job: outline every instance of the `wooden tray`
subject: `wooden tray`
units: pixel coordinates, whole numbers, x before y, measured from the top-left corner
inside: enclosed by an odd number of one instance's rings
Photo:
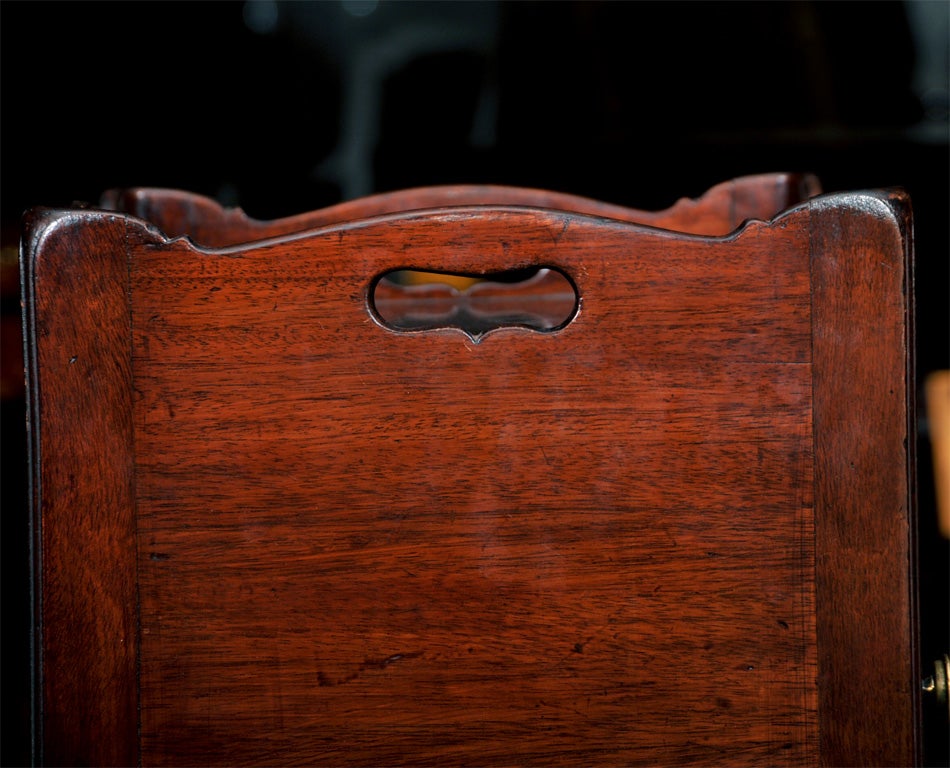
[[[636,212],[554,193],[486,187],[433,188],[377,197],[278,222],[256,222],[195,195],[157,190],[112,191],[99,209],[30,211],[22,245],[30,411],[35,581],[35,741],[38,763],[113,765],[907,765],[919,761],[913,483],[912,282],[910,203],[900,190],[820,195],[812,178],[780,175],[736,180],[661,213]],[[542,331],[510,326],[475,336],[451,327],[406,331],[387,328],[373,304],[380,275],[400,268],[476,276],[534,267],[563,273],[579,298],[563,325]]]

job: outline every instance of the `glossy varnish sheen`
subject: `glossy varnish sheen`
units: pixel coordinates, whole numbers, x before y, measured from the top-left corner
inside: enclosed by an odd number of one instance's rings
[[[206,197],[177,190],[149,188],[115,189],[103,194],[102,204],[106,207],[124,211],[152,222],[169,236],[185,235],[206,246],[221,247],[304,231],[341,222],[417,209],[469,205],[498,205],[525,206],[566,211],[630,222],[698,235],[727,235],[747,219],[766,219],[820,191],[819,181],[813,175],[778,173],[742,177],[718,184],[696,199],[683,198],[665,210],[643,211],[559,192],[492,185],[465,185],[424,187],[377,194],[294,216],[268,221],[254,220],[239,208],[226,208]]]
[[[200,765],[907,764],[915,760],[912,546],[908,536],[906,326],[906,200],[878,193],[841,200],[831,196],[722,238],[694,237],[562,211],[480,206],[391,214],[216,251],[165,238],[132,218],[109,213],[47,214],[46,226],[74,232],[86,216],[94,247],[115,275],[106,350],[94,350],[85,385],[70,382],[69,340],[95,323],[58,314],[55,286],[87,291],[88,249],[63,262],[37,245],[34,389],[42,416],[75,385],[96,392],[103,376],[128,398],[120,422],[91,394],[88,419],[120,440],[80,482],[126,490],[99,506],[120,532],[107,541],[76,518],[76,497],[63,498],[49,461],[38,462],[42,660],[42,744],[46,761]],[[375,322],[367,304],[374,277],[397,268],[486,274],[533,265],[557,267],[576,284],[582,307],[570,325],[551,334],[506,328],[474,341],[457,330],[397,333]],[[76,650],[118,673],[118,695],[102,705],[122,722],[95,725],[115,736],[109,749],[81,739],[71,702],[90,688],[62,657],[75,616],[109,605],[120,623],[138,618],[126,663],[109,636]],[[94,570],[62,535],[109,555],[117,587],[70,603],[63,582]],[[55,435],[41,428],[33,449],[40,458],[69,455],[81,429],[61,407]],[[844,377],[880,416],[885,434],[864,428],[846,407]],[[872,329],[844,334],[833,324],[854,322],[852,301],[883,308]],[[870,286],[855,293],[823,260],[830,251]],[[857,256],[830,238],[844,216],[859,245]],[[872,334],[888,347],[883,357],[856,348]],[[873,678],[853,655],[879,652]],[[856,377],[848,372],[857,360],[872,366]],[[855,601],[856,585],[880,594]],[[857,466],[843,489],[840,472]]]

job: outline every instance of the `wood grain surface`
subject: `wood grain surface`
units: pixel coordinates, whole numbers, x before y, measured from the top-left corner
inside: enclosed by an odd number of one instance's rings
[[[72,212],[68,254],[39,222],[24,257],[68,277],[34,285],[33,422],[60,440],[36,443],[35,466],[86,464],[91,495],[68,495],[51,469],[37,473],[34,496],[45,539],[37,556],[45,762],[158,765],[761,765],[912,764],[915,760],[913,565],[907,410],[909,225],[906,199],[876,194],[825,197],[722,237],[693,236],[565,211],[482,205],[392,213],[221,250],[168,239],[135,218],[99,212]],[[369,307],[377,277],[395,268],[482,274],[535,266],[556,267],[577,287],[581,307],[568,326],[546,333],[507,327],[474,340],[456,329],[401,333],[382,326]],[[64,290],[102,261],[112,276],[106,342],[88,339],[113,383],[48,375],[79,334],[102,322],[94,289]],[[97,635],[101,658],[80,673],[70,669],[74,633],[102,609],[139,628],[124,656]],[[71,603],[73,589],[55,575],[66,550],[103,552],[118,585]],[[121,712],[90,724],[67,704],[98,690],[111,673],[120,689],[101,707]],[[71,579],[101,579],[98,560],[76,556],[65,573]],[[61,688],[73,699],[50,709]],[[106,732],[114,746],[95,747]]]
[[[769,219],[788,208],[820,192],[820,182],[811,174],[775,173],[742,177],[716,185],[696,199],[683,198],[663,211],[643,211],[554,191],[493,185],[465,185],[425,187],[378,194],[345,202],[323,209],[272,221],[260,221],[249,217],[239,208],[226,209],[211,198],[178,190],[155,188],[112,189],[103,196],[103,204],[109,208],[129,213],[152,222],[169,236],[187,235],[204,246],[223,247],[384,214],[444,206],[483,205],[513,205],[552,209],[603,217],[698,235],[727,235],[747,219]]]
[[[911,204],[905,193],[897,191],[819,199],[814,203],[812,234],[816,459],[819,660],[822,719],[822,764],[851,765],[854,755],[865,755],[867,764],[905,766],[919,762],[920,671],[916,635],[916,515],[914,493],[914,385],[912,379],[913,266]],[[873,675],[862,669],[871,663]]]
[[[133,380],[131,350],[127,246],[131,238],[149,236],[138,223],[130,227],[124,217],[99,213],[37,210],[28,217],[23,245],[25,311],[32,478],[35,627],[34,658],[35,680],[34,755],[39,765],[134,765],[138,763],[136,535],[132,405]]]

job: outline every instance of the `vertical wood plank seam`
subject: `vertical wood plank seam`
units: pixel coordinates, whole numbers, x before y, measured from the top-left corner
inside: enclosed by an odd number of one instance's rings
[[[137,480],[138,478],[136,440],[135,376],[133,291],[132,274],[132,251],[130,244],[128,217],[123,217],[123,225],[127,283],[126,294],[128,341],[130,413],[129,415],[131,483],[132,551],[134,566],[134,584],[133,591],[134,599],[135,625],[133,638],[135,659],[136,733],[136,765],[142,768],[141,659],[141,606],[139,580],[140,559],[139,554]]]
[[[811,433],[809,443],[811,447],[811,502],[812,602],[811,611],[815,632],[815,646],[812,650],[812,658],[814,665],[811,672],[812,684],[815,688],[815,750],[821,763],[821,697],[819,667],[821,658],[818,640],[821,627],[818,618],[818,571],[819,565],[818,548],[818,458],[815,407],[815,240],[813,229],[814,209],[809,202],[803,212],[806,218],[806,229],[808,235],[808,358],[810,371],[811,417]],[[808,718],[805,720],[805,741],[808,742]],[[806,541],[802,535],[802,545]]]
[[[809,559],[806,541],[807,519],[809,514],[814,518],[815,503],[813,494],[807,505],[799,494],[799,564],[802,588],[797,592],[801,617],[800,626],[801,657],[799,679],[801,695],[801,702],[803,741],[802,751],[806,759],[813,748],[810,736],[811,714],[809,704],[817,702],[817,692],[814,678],[817,666],[809,663],[817,654],[807,630],[808,616],[815,617],[815,558],[814,535],[815,527],[812,523],[812,555]],[[814,452],[813,448],[799,460],[799,469],[809,469],[814,483]],[[804,431],[813,434],[814,430],[813,408],[809,406],[809,424]],[[808,439],[809,446],[814,444]],[[810,591],[810,595],[806,594],[806,590]]]
[[[818,426],[821,419],[818,410],[820,404],[817,397],[818,361],[815,354],[816,346],[816,262],[815,203],[811,200],[808,205],[808,256],[810,281],[809,302],[810,326],[810,353],[812,361],[811,393],[812,407],[812,436],[811,443],[814,456],[813,490],[814,500],[814,510],[813,543],[815,559],[815,604],[814,608],[815,624],[815,636],[816,722],[819,763],[823,768],[828,765],[824,752],[826,725],[823,699],[822,662],[823,636],[824,626],[820,610],[824,598],[819,598],[821,582],[821,572],[825,563],[820,548],[820,514],[823,510],[824,497],[819,486],[823,472],[819,465],[823,455],[819,450]]]

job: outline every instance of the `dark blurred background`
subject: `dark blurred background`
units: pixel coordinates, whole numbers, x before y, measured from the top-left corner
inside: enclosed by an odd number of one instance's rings
[[[948,154],[948,3],[939,0],[906,2],[623,3],[619,2],[291,2],[0,3],[2,99],[2,516],[2,765],[29,763],[29,615],[25,438],[16,254],[20,216],[30,206],[95,202],[107,187],[168,186],[204,193],[261,219],[288,215],[370,193],[423,184],[480,182],[542,187],[641,208],[658,209],[735,176],[772,171],[809,171],[818,175],[826,192],[901,185],[911,193],[915,211],[917,267],[917,386],[932,371],[950,368],[948,248],[950,165]],[[922,657],[925,667],[950,648],[948,640],[948,542],[938,532],[925,407],[921,399],[918,442]],[[923,722],[927,764],[947,764],[947,715],[929,706]]]

